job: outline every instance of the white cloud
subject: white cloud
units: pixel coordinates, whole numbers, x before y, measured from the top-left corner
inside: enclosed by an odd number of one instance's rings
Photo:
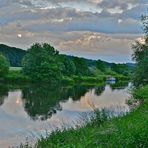
[[[136,7],[137,6],[139,5],[137,4],[128,3],[127,6],[128,4],[127,9],[130,10]]]
[[[112,14],[119,14],[123,13],[123,11],[119,6],[115,6],[117,7],[107,9],[108,12]]]

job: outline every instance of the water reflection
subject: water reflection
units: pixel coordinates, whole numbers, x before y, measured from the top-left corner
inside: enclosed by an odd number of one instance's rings
[[[72,100],[78,100],[83,96],[91,89],[95,87],[95,94],[97,95],[101,95],[105,88],[105,85],[102,84],[102,85],[98,87],[92,86],[88,86],[82,85],[84,86],[79,85],[73,86],[51,85],[29,84],[31,85],[21,86],[20,85],[21,97],[17,97],[15,103],[18,104],[22,103],[27,114],[34,120],[39,120],[37,119],[45,120],[49,118],[55,113],[58,111],[62,110],[62,108],[60,104],[61,101],[64,102],[70,98],[72,98]],[[12,87],[12,85],[5,85],[1,84],[0,87],[0,105],[2,105],[4,103],[4,99],[8,97],[8,93],[17,89],[19,87],[17,86]]]
[[[120,84],[114,84],[108,85],[102,84],[98,86],[87,86],[81,85],[73,86],[51,85],[34,85],[36,84],[18,86],[12,85],[0,84],[0,147],[5,147],[9,145],[18,145],[18,139],[23,142],[26,136],[31,136],[36,137],[41,134],[43,135],[46,131],[50,132],[58,128],[62,128],[63,126],[70,127],[79,123],[81,124],[87,121],[81,116],[85,114],[85,119],[87,119],[87,116],[95,109],[105,109],[109,112],[115,114],[113,115],[123,114],[129,110],[128,106],[124,103],[127,98],[126,87],[127,85],[124,83],[121,88]]]
[[[22,90],[22,97],[24,106],[26,111],[32,119],[37,120],[37,119],[46,120],[46,119],[51,117],[52,115],[53,114],[62,109],[61,105],[59,103],[60,101],[64,102],[65,101],[69,98],[72,98],[73,100],[77,100],[81,98],[81,96],[84,96],[85,94],[92,86],[79,86],[69,87],[58,85],[43,85],[45,86],[39,85],[33,85],[26,87],[23,89]],[[101,89],[102,91],[104,90],[100,88],[96,88],[96,93],[101,93]]]
[[[7,87],[4,85],[0,84],[0,104],[1,106],[4,102],[5,97],[9,96],[8,95],[8,91],[9,91],[8,87]]]

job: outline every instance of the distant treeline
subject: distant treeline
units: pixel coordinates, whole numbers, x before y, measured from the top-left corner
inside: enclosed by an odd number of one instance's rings
[[[97,76],[106,74],[109,75],[121,74],[125,76],[129,76],[134,67],[134,64],[129,63],[125,64],[121,64],[111,63],[100,60],[94,60],[77,57],[59,54],[59,52],[53,47],[46,43],[42,44],[36,43],[30,48],[26,51],[18,48],[12,47],[10,47],[6,45],[0,44],[0,53],[3,55],[7,58],[9,62],[11,67],[23,67],[25,74],[31,75],[30,74],[31,70],[32,72],[31,77],[34,78],[38,75],[37,79],[38,79],[42,78],[42,74],[44,75],[43,78],[48,77],[53,77],[58,76],[56,77],[65,76],[69,76],[73,75],[82,76]]]
[[[21,63],[23,58],[26,53],[27,52],[23,50],[18,48],[12,47],[6,46],[8,45],[0,44],[0,53],[4,55],[8,60],[11,66],[14,67],[21,67]]]

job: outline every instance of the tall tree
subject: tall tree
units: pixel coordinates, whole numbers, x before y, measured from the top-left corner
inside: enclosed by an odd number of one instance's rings
[[[27,53],[24,58],[23,61],[23,72],[27,75],[33,80],[40,80],[47,81],[55,79],[59,79],[61,76],[60,68],[59,67],[57,63],[56,59],[58,55],[59,54],[57,50],[56,50],[50,45],[46,43],[42,44],[36,43],[28,49]]]
[[[143,42],[137,41],[133,45],[132,47],[134,51],[133,58],[136,62],[136,68],[135,73],[133,79],[134,84],[138,87],[138,86],[142,86],[146,84],[148,84],[148,16],[143,16],[142,19],[143,24],[143,28],[145,35],[144,41]]]

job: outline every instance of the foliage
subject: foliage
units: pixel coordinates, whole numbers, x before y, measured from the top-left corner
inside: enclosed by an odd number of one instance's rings
[[[122,75],[128,76],[129,72],[129,69],[127,65],[125,64],[117,64],[113,63],[111,67],[111,70],[119,74],[124,74]]]
[[[87,84],[85,83],[92,85],[90,84],[95,84],[104,82],[106,79],[106,77],[104,76],[95,77],[85,76],[73,76],[73,80],[77,83],[84,83]]]
[[[129,114],[123,117],[117,118],[112,119],[108,121],[104,118],[100,120],[100,114],[97,114],[98,119],[95,119],[92,123],[94,124],[88,124],[85,126],[81,128],[61,131],[57,131],[51,134],[51,136],[44,139],[39,140],[36,146],[37,147],[41,148],[54,147],[66,147],[64,148],[73,147],[85,147],[89,148],[96,147],[116,147],[118,144],[118,147],[130,147],[147,147],[148,143],[148,130],[147,126],[148,120],[147,112],[148,108],[148,102],[146,101],[145,103],[135,110],[134,110]],[[146,88],[143,88],[137,92],[142,98],[148,98],[148,86],[144,87]],[[144,93],[139,94],[142,90],[143,92]]]
[[[87,63],[83,58],[73,57],[73,61],[75,65],[76,69],[76,70],[75,74],[79,76],[83,76],[81,75],[86,76],[91,75],[91,73],[88,67],[88,64]]]
[[[148,57],[144,57],[146,58],[142,58],[144,59],[140,61],[142,62],[137,63],[137,65],[133,79],[135,87],[136,86],[143,86],[147,84],[148,84]]]
[[[31,79],[39,81],[39,80],[44,81],[57,80],[62,80],[62,77],[67,76],[71,76],[76,74],[79,75],[89,75],[89,71],[90,73],[87,63],[83,59],[75,57],[71,58],[68,58],[68,57],[64,55],[60,55],[57,50],[53,49],[55,48],[46,43],[42,44],[36,43],[29,49],[28,50],[26,55],[23,60],[23,70],[24,74],[28,75]]]
[[[9,63],[6,58],[2,55],[0,53],[0,77],[4,77],[8,72],[9,68]]]
[[[144,43],[140,42],[141,41],[136,41],[136,42],[132,47],[134,51],[133,58],[136,61],[137,65],[136,63],[136,68],[135,73],[133,79],[134,85],[137,87],[142,86],[148,84],[148,38],[147,34],[148,30],[148,17],[145,17],[145,19],[143,21],[144,30],[146,34],[144,41]]]
[[[98,60],[97,59],[96,64],[97,69],[101,70],[102,72],[106,72],[107,66],[105,62],[100,60]]]
[[[4,80],[10,82],[29,82],[32,81],[28,78],[30,77],[28,77],[21,72],[22,71],[16,70],[18,71],[14,70],[10,70],[7,75],[4,76]]]
[[[76,67],[73,61],[71,61],[73,60],[69,58],[65,55],[59,55],[59,61],[61,64],[62,69],[61,70],[62,74],[66,76],[71,76],[75,74],[76,72]]]
[[[112,89],[113,90],[118,89],[122,89],[128,86],[129,81],[122,81],[120,80],[118,81],[114,84],[110,84],[110,86]]]
[[[143,24],[143,29],[146,35],[147,37],[148,35],[148,16],[146,14],[145,16],[143,15],[141,19]]]
[[[58,51],[54,49],[51,45],[45,43],[43,44],[36,43],[28,49],[27,53],[24,58],[23,61],[23,70],[24,74],[28,75],[32,80],[37,80],[37,81],[41,80],[46,81],[57,79],[60,79],[61,75],[60,67],[59,66],[57,61],[58,55]]]
[[[114,63],[115,64],[110,63],[100,60],[97,61],[88,59],[71,56],[59,54],[57,50],[56,50],[50,45],[46,43],[42,44],[37,43],[30,47],[27,52],[23,50],[17,48],[11,47],[4,45],[0,45],[0,52],[2,52],[7,58],[10,62],[11,67],[12,66],[21,66],[22,57],[24,59],[22,63],[23,63],[23,71],[25,75],[29,76],[31,80],[36,81],[64,80],[67,77],[72,77],[73,75],[82,76],[91,76],[98,77],[101,75],[114,75],[118,73],[119,74],[127,75],[131,69],[131,68],[125,66],[121,68],[120,67],[119,65]],[[14,67],[16,68],[10,68],[10,70],[16,70],[18,68]],[[128,64],[123,64],[126,65]],[[111,68],[112,65],[112,70]]]
[[[148,85],[145,86],[139,89],[136,89],[133,94],[134,98],[140,100],[148,100]]]
[[[4,85],[0,83],[0,104],[1,106],[4,102],[5,97],[6,98],[7,95],[8,97],[8,88]]]
[[[23,50],[18,48],[6,46],[7,45],[0,44],[0,53],[2,53],[8,60],[10,64],[10,66],[16,67],[20,67],[21,65],[22,60],[24,56],[26,53],[27,52]]]

